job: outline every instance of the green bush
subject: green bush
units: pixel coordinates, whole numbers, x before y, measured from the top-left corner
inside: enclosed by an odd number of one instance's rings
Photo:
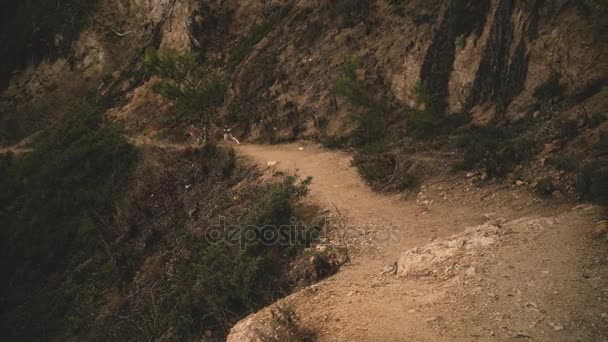
[[[356,55],[349,55],[344,58],[341,76],[337,79],[335,87],[335,92],[339,95],[344,97],[354,106],[369,108],[376,106],[371,96],[362,81],[358,80],[356,72],[359,67],[360,61],[359,57]]]
[[[392,9],[394,13],[400,16],[405,16],[406,12],[406,1],[404,0],[388,0],[388,2]]]
[[[269,185],[259,192],[257,199],[249,211],[249,214],[242,219],[239,225],[241,230],[238,236],[247,236],[247,234],[254,233],[257,237],[254,242],[242,247],[259,252],[264,249],[265,244],[264,235],[276,236],[289,232],[281,231],[281,229],[286,228],[290,229],[291,219],[295,217],[292,206],[293,202],[305,196],[308,191],[308,187],[312,180],[310,177],[297,184],[294,176],[287,176],[283,182]],[[274,231],[270,232],[265,232],[270,229]],[[305,241],[307,245],[311,241]],[[259,228],[264,226],[264,230]]]
[[[536,147],[532,141],[524,137],[518,137],[514,132],[504,128],[493,126],[473,126],[466,129],[462,135],[457,140],[457,144],[464,152],[464,159],[454,167],[459,170],[469,170],[478,167],[483,167],[489,176],[503,176],[514,169],[519,163],[531,157]]]
[[[416,186],[418,182],[416,177],[408,172],[409,163],[396,153],[388,152],[383,152],[387,147],[383,144],[379,144],[364,151],[359,151],[354,155],[352,163],[357,169],[362,178],[375,190],[389,192],[398,192]]]
[[[310,178],[298,183],[295,177],[287,177],[281,182],[257,186],[250,189],[244,194],[246,206],[243,215],[239,215],[237,222],[228,222],[223,236],[213,238],[196,235],[184,235],[186,244],[180,246],[180,250],[186,251],[187,258],[182,258],[172,266],[172,272],[175,276],[161,282],[155,292],[155,299],[145,295],[143,302],[127,311],[128,318],[143,329],[138,330],[129,325],[122,327],[121,336],[130,336],[135,339],[151,339],[166,336],[174,340],[189,340],[200,336],[200,332],[210,327],[228,327],[238,319],[283,295],[287,288],[284,282],[284,267],[294,255],[294,249],[300,250],[311,242],[311,236],[303,235],[294,237],[296,244],[267,243],[264,239],[266,229],[279,230],[281,234],[296,234],[292,220],[294,216],[293,205],[297,200],[306,194]],[[162,309],[162,315],[158,316],[155,310]]]
[[[442,116],[427,110],[413,110],[408,113],[407,119],[408,119],[407,123],[408,133],[413,137],[421,139],[435,137],[442,133],[444,126],[444,120]]]
[[[357,130],[355,134],[355,145],[365,145],[378,139],[384,132],[386,128],[386,120],[384,116],[386,112],[386,108],[375,101],[363,82],[357,78],[356,72],[359,67],[359,57],[355,55],[350,55],[345,57],[343,64],[342,73],[336,82],[335,91],[338,95],[345,97],[354,108],[349,117],[357,124]]]
[[[110,215],[112,201],[120,190],[121,180],[129,170],[134,158],[134,152],[121,135],[109,126],[103,124],[100,112],[92,109],[90,111],[71,115],[53,129],[35,148],[33,152],[15,160],[8,170],[1,186],[4,190],[0,196],[0,207],[4,208],[2,218],[6,224],[3,233],[10,237],[3,251],[10,255],[10,259],[24,266],[44,269],[57,266],[57,259],[68,255],[70,250],[86,241],[96,242],[98,233],[102,232],[103,220]]]
[[[428,92],[425,86],[422,82],[417,82],[412,90],[413,95],[415,96],[418,102],[422,104],[425,108],[421,110],[413,110],[408,113],[408,131],[411,136],[418,138],[427,138],[436,136],[443,125],[443,115],[439,113],[435,113],[430,110],[431,106],[431,100],[428,94]]]
[[[447,134],[456,128],[465,124],[470,121],[470,115],[465,112],[454,113],[449,115],[443,113],[439,113],[432,110],[432,101],[425,86],[422,82],[417,82],[412,90],[412,92],[416,99],[425,108],[420,110],[412,110],[408,113],[407,118],[408,132],[410,136],[419,139],[428,139]]]
[[[330,135],[324,135],[320,137],[319,136],[320,143],[325,147],[331,149],[342,148],[346,146],[347,145],[347,141],[348,139],[346,137]]]
[[[155,84],[152,90],[175,102],[174,118],[174,124],[181,121],[200,122],[205,129],[209,128],[216,114],[216,108],[223,104],[227,86],[223,80],[218,76],[205,70],[197,61],[195,56],[186,52],[181,53],[170,51],[149,49],[146,53],[144,63],[148,72],[161,78],[159,82]]]
[[[0,219],[2,223],[2,276],[7,280],[2,287],[4,293],[12,298],[3,311],[3,326],[13,333],[13,329],[24,329],[24,322],[31,321],[24,332],[30,336],[43,336],[44,332],[67,323],[58,319],[70,301],[64,292],[55,287],[47,288],[46,279],[50,274],[60,275],[67,269],[79,264],[96,251],[103,250],[103,245],[111,236],[109,224],[112,219],[114,201],[121,193],[136,156],[135,151],[115,129],[103,122],[100,109],[90,101],[86,101],[88,110],[70,114],[61,122],[55,126],[36,144],[33,152],[3,163],[3,175],[0,179]],[[22,316],[11,314],[18,307]]]

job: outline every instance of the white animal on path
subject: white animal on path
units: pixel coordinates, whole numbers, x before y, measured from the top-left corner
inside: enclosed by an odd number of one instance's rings
[[[231,129],[227,128],[224,128],[224,141],[229,140],[227,139],[233,140],[236,144],[240,145],[240,141],[233,136],[232,135],[230,132],[231,132]]]

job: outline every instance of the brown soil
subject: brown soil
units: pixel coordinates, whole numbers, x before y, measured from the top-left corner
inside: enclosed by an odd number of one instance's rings
[[[427,182],[417,195],[385,195],[374,193],[365,185],[350,164],[350,155],[303,143],[271,146],[241,145],[236,149],[266,167],[271,160],[278,163],[269,170],[314,177],[309,198],[328,210],[340,221],[352,261],[334,276],[282,300],[280,304],[290,303],[308,327],[316,331],[320,341],[418,341],[531,339],[549,341],[598,341],[608,339],[608,275],[606,245],[593,234],[601,214],[599,207],[538,199],[517,185],[491,184],[478,189],[463,175],[446,173]],[[431,241],[445,241],[444,246],[453,242],[448,237],[485,222],[501,228],[494,244],[428,266],[427,273],[399,277],[395,275],[395,264],[402,253],[410,249],[429,245]],[[250,317],[256,319],[269,315],[270,307]],[[235,332],[228,340],[239,341]]]

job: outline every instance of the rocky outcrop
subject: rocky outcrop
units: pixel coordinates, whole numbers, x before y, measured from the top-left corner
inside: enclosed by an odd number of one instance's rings
[[[164,1],[132,0],[125,2],[110,1],[93,10],[94,25],[76,41],[68,69],[81,73],[84,69],[88,80],[122,68],[135,68],[143,48],[148,46],[182,50],[192,49],[208,67],[225,76],[230,85],[221,121],[241,128],[252,140],[279,141],[301,138],[315,138],[349,130],[348,114],[351,110],[348,104],[335,96],[334,85],[340,74],[342,61],[349,54],[359,55],[361,60],[361,77],[376,100],[393,109],[424,107],[419,92],[426,91],[433,111],[443,113],[471,112],[476,122],[486,122],[492,119],[518,120],[537,111],[541,103],[533,96],[534,90],[555,75],[572,102],[553,111],[552,116],[572,115],[572,106],[586,101],[602,90],[592,84],[604,84],[608,74],[608,65],[601,60],[607,49],[600,37],[602,13],[606,11],[593,2],[565,2],[496,0],[432,2],[417,0],[398,5],[393,2],[375,1],[361,13],[341,12],[333,2],[302,0],[288,2],[276,1]],[[26,72],[13,78],[13,89],[20,89],[39,72],[37,68],[31,68]],[[401,115],[386,112],[377,114],[392,117]],[[49,68],[41,64],[40,73],[44,74]]]
[[[303,342],[312,340],[313,332],[309,330],[301,324],[300,320],[293,308],[284,303],[278,303],[255,314],[249,316],[238,323],[231,329],[226,341],[229,342],[263,342],[272,341]]]
[[[438,240],[428,245],[421,247],[417,247],[404,252],[397,263],[397,268],[396,272],[398,276],[407,277],[421,277],[426,276],[443,277],[452,275],[457,269],[458,260],[476,255],[482,249],[498,243],[503,231],[497,224],[487,224],[466,229],[464,232],[445,240]]]
[[[396,272],[397,276],[405,278],[414,278],[429,277],[439,279],[448,279],[459,274],[474,274],[476,270],[476,264],[493,255],[503,239],[512,234],[524,233],[528,235],[533,235],[548,229],[557,223],[559,219],[552,217],[523,217],[518,219],[510,221],[495,219],[482,225],[468,228],[461,233],[445,239],[436,240],[427,245],[413,248],[403,253],[397,263]]]

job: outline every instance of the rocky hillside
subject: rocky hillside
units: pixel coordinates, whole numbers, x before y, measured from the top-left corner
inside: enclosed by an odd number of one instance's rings
[[[484,168],[486,173],[509,174],[514,180],[527,177],[536,184],[549,176],[553,183],[550,190],[574,191],[575,171],[580,171],[604,150],[605,140],[600,133],[605,130],[606,86],[607,65],[602,58],[608,48],[601,35],[606,29],[606,8],[601,1],[436,1],[196,1],[111,1],[85,6],[74,0],[46,10],[54,20],[42,15],[34,28],[21,28],[19,21],[7,21],[3,42],[22,42],[7,53],[7,65],[15,70],[12,78],[4,71],[4,83],[11,81],[3,97],[1,129],[4,143],[9,145],[48,125],[65,110],[74,94],[94,93],[113,99],[108,115],[133,132],[150,131],[175,140],[183,140],[185,127],[197,120],[171,120],[170,104],[151,91],[152,80],[141,65],[147,47],[192,52],[205,70],[219,74],[229,86],[228,94],[214,121],[215,127],[231,126],[237,135],[248,141],[278,142],[304,138],[316,140],[330,147],[363,146],[382,140],[389,151],[418,144],[417,150],[441,148],[462,153],[465,169]],[[589,188],[599,165],[589,165],[583,187]],[[489,127],[471,138],[467,127]],[[22,40],[11,40],[14,30],[25,32]],[[496,147],[484,140],[498,135],[500,141]],[[510,174],[520,164],[529,170]],[[565,172],[566,183],[554,178]],[[539,169],[553,171],[540,178]],[[500,168],[505,159],[515,164]],[[490,150],[491,159],[478,150]],[[12,10],[27,11],[25,4]],[[353,77],[345,77],[350,67]]]
[[[470,186],[513,184],[547,198],[608,202],[608,69],[607,56],[608,8],[604,0],[446,0],[289,0],[64,0],[60,1],[10,1],[0,5],[0,185],[9,190],[0,195],[0,219],[5,222],[2,270],[10,282],[3,286],[3,327],[14,339],[115,339],[119,336],[137,339],[221,339],[239,318],[305,285],[331,274],[348,258],[324,245],[324,255],[311,258],[308,235],[296,249],[265,248],[218,250],[211,248],[200,232],[229,214],[238,230],[251,224],[285,224],[290,214],[314,222],[319,212],[300,203],[310,182],[280,175],[266,179],[225,147],[185,148],[189,125],[209,132],[211,143],[220,140],[225,126],[241,141],[265,144],[309,140],[331,149],[350,149],[358,174],[377,192],[401,193],[417,189],[428,179],[444,172],[462,172]],[[228,275],[206,266],[217,259],[215,266],[237,270]],[[205,87],[210,79],[218,92],[211,96]],[[222,286],[233,286],[226,296],[219,294]],[[279,266],[268,269],[268,260],[280,260]],[[303,264],[303,271],[287,272]]]

